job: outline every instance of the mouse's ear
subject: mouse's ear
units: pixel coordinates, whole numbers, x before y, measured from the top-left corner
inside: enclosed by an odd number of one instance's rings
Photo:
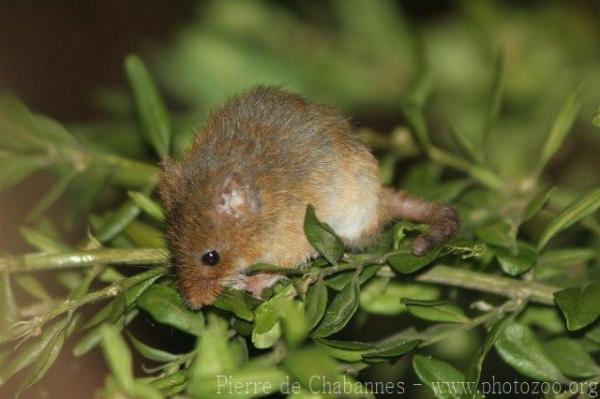
[[[157,188],[160,199],[163,206],[167,212],[171,210],[173,205],[174,199],[179,186],[179,182],[181,178],[182,172],[181,168],[177,162],[169,158],[167,158],[161,162],[162,170]]]
[[[233,173],[225,178],[224,182],[217,191],[215,200],[217,213],[223,217],[235,219],[243,219],[258,213],[260,205],[257,191],[249,185],[242,183],[240,177],[237,173]]]

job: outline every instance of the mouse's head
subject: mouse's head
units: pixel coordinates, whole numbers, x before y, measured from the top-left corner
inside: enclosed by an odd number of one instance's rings
[[[260,203],[257,190],[242,180],[238,173],[223,174],[219,171],[207,172],[181,165],[171,161],[163,163],[163,173],[158,187],[166,218],[166,235],[173,265],[176,271],[179,289],[190,307],[196,309],[212,303],[226,286],[233,285],[239,279],[241,270],[251,265],[256,256],[253,244],[253,240]]]

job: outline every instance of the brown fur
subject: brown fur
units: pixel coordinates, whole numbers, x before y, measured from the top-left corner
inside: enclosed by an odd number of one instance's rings
[[[377,161],[354,135],[348,122],[331,107],[311,104],[298,96],[273,87],[260,86],[232,99],[209,116],[205,126],[197,135],[189,152],[181,162],[167,161],[158,189],[166,214],[168,244],[178,276],[179,288],[191,307],[196,308],[212,303],[226,285],[236,285],[258,294],[261,289],[274,281],[270,275],[246,277],[240,272],[259,261],[292,268],[315,255],[304,235],[303,220],[307,204],[313,204],[319,218],[347,233],[343,239],[347,245],[356,247],[375,236],[383,225],[396,216],[429,222],[432,226],[428,234],[416,240],[415,253],[422,254],[432,245],[440,243],[456,232],[459,224],[455,212],[447,206],[433,204],[384,189],[379,185]],[[213,249],[219,252],[221,260],[217,266],[205,266],[200,259],[205,252]]]

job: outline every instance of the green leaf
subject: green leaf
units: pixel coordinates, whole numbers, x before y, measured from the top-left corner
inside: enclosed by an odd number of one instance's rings
[[[203,377],[227,373],[235,368],[236,362],[228,341],[228,326],[226,321],[211,312],[208,316],[207,325],[201,339],[198,340],[197,350],[197,356],[192,365],[190,371],[190,375],[193,380]]]
[[[326,283],[327,287],[331,288],[335,290],[340,291],[350,283],[354,276],[354,271],[350,270],[346,272],[338,273],[335,276],[327,278]],[[361,285],[372,278],[376,273],[382,266],[380,265],[365,266],[359,276],[359,285]]]
[[[4,272],[0,278],[0,342],[8,336],[9,331],[14,323],[19,320],[19,311],[17,302],[13,292],[10,280],[10,276],[8,272]]]
[[[22,103],[12,96],[2,96],[0,99],[0,146],[20,152],[26,152],[39,151],[44,149],[45,145],[44,141],[40,138],[31,113]]]
[[[158,155],[163,159],[168,156],[170,152],[171,126],[167,109],[150,74],[141,60],[136,55],[129,55],[125,61],[125,67],[130,86],[134,96],[137,113],[141,124],[144,136],[153,147]]]
[[[573,331],[581,329],[595,321],[600,315],[600,281],[591,281],[580,287],[568,288],[555,293],[554,296],[556,303],[565,316],[568,330]]]
[[[283,290],[258,306],[255,312],[255,322],[254,331],[257,333],[264,333],[271,329],[280,318],[283,312],[284,305],[288,302],[291,301],[296,292],[294,286],[290,284]]]
[[[343,378],[336,363],[328,354],[317,347],[312,346],[310,347],[301,349],[292,352],[284,359],[283,364],[287,371],[303,386],[310,389],[312,384],[315,391],[321,392],[320,388],[325,381],[332,384],[343,380]],[[315,375],[318,376],[318,384],[315,384]],[[346,381],[352,381],[347,376]]]
[[[424,152],[429,153],[431,145],[427,124],[422,107],[416,104],[410,103],[404,103],[402,106],[402,110],[410,126],[413,133]]]
[[[487,225],[483,227],[478,228],[475,233],[478,238],[487,244],[500,247],[511,247],[512,241],[510,234],[511,226],[505,221],[499,221],[492,224]]]
[[[46,166],[46,161],[43,159],[25,156],[8,156],[0,155],[0,162],[2,166],[0,169],[0,192],[6,190],[15,185],[30,175]]]
[[[539,240],[537,247],[539,253],[553,236],[594,212],[600,207],[600,188],[597,188],[586,195],[566,208],[546,227]]]
[[[474,134],[468,135],[464,134],[460,135],[455,133],[455,129],[451,129],[463,151],[479,163],[483,163],[487,160],[489,137],[493,128],[496,123],[501,106],[504,82],[504,56],[501,52],[497,58],[494,67],[493,75],[485,113],[481,127],[476,127]]]
[[[98,227],[93,226],[95,235],[100,242],[104,243],[109,241],[115,237],[125,229],[132,221],[138,217],[141,211],[139,207],[132,201],[127,201],[122,205],[113,213]]]
[[[31,275],[21,275],[16,277],[17,284],[25,291],[30,295],[35,298],[43,302],[48,302],[52,300],[51,296],[48,293],[44,287],[36,278]]]
[[[444,182],[440,184],[433,188],[433,193],[432,200],[443,203],[448,203],[456,201],[458,197],[468,189],[473,183],[471,179],[467,178],[461,179],[456,179]]]
[[[125,341],[116,329],[110,325],[106,324],[102,326],[102,347],[105,359],[114,376],[118,384],[126,393],[133,392],[135,384],[133,373],[131,353]]]
[[[316,216],[314,207],[309,204],[306,210],[304,224],[304,228],[305,234],[310,244],[323,256],[332,264],[336,264],[343,254],[344,248],[343,242],[328,225],[319,221]]]
[[[592,120],[592,124],[597,127],[600,127],[600,106],[599,106]]]
[[[554,382],[563,382],[567,381],[553,360],[543,347],[541,343],[530,328],[518,323],[513,323],[505,328],[499,339],[495,343],[496,349],[504,361],[513,367],[522,374],[536,380]]]
[[[125,302],[127,307],[130,308],[133,304],[160,276],[155,276],[140,283],[126,290],[124,293]],[[102,308],[82,326],[81,331],[95,326],[104,321],[114,313],[113,308],[115,305],[115,301],[113,301]]]
[[[535,196],[530,202],[527,206],[523,214],[522,223],[530,219],[539,213],[544,206],[547,202],[555,189],[555,187],[551,187],[542,191]]]
[[[252,309],[258,301],[250,295],[242,291],[233,289],[225,289],[213,304],[214,307],[234,313],[238,317],[247,321],[254,321],[254,313]]]
[[[578,341],[565,337],[560,337],[548,342],[545,346],[547,351],[564,374],[573,378],[588,378],[600,375],[600,369],[588,353]]]
[[[66,251],[70,248],[57,242],[53,239],[35,230],[25,227],[21,227],[19,231],[25,240],[31,245],[38,250],[48,253],[56,253]]]
[[[63,287],[70,291],[74,290],[78,286],[79,286],[82,280],[82,274],[78,271],[73,271],[67,270],[56,274],[56,279],[59,284]]]
[[[341,291],[336,296],[331,303],[321,321],[313,333],[314,337],[326,337],[335,333],[343,329],[352,317],[358,308],[359,296],[359,287],[358,276],[355,274],[355,278]]]
[[[128,191],[128,195],[131,200],[143,211],[155,220],[160,222],[164,221],[164,215],[161,206],[155,201],[143,193],[136,191]]]
[[[495,64],[493,77],[489,99],[489,103],[487,105],[487,111],[483,122],[481,138],[481,144],[485,147],[488,142],[488,138],[497,119],[501,108],[502,97],[504,85],[504,70],[505,62],[503,52],[498,57]]]
[[[466,374],[465,381],[471,383],[475,386],[478,386],[480,379],[483,365],[485,358],[498,339],[504,331],[506,327],[512,323],[514,318],[513,316],[505,316],[493,324],[488,333],[485,340],[478,350],[470,364],[470,365]],[[476,396],[474,393],[468,397],[474,398]]]
[[[147,223],[142,222],[138,220],[133,220],[124,230],[126,237],[130,239],[135,245],[141,247],[166,249],[167,245],[162,231]]]
[[[88,293],[92,283],[100,273],[102,269],[100,268],[92,268],[87,270],[83,278],[78,286],[69,294],[68,299],[71,300],[77,300],[84,296],[84,295]]]
[[[280,339],[282,334],[281,324],[278,320],[269,330],[264,332],[258,333],[253,330],[251,338],[253,345],[258,349],[265,349],[270,348]]]
[[[561,146],[566,136],[569,132],[579,111],[581,103],[579,95],[576,91],[568,97],[553,124],[549,132],[541,152],[538,163],[537,170],[541,171],[547,163]]]
[[[42,352],[47,348],[49,344],[56,335],[61,333],[65,328],[69,321],[69,317],[63,317],[45,326],[41,335],[35,339],[25,343],[24,347],[19,349],[11,360],[0,366],[0,381],[5,381],[15,374],[31,364],[39,358],[40,358]]]
[[[110,324],[114,324],[118,320],[122,318],[127,310],[126,302],[123,292],[115,297],[111,311],[111,312],[106,321]]]
[[[246,337],[251,336],[253,328],[253,323],[237,318],[233,318],[232,322],[232,328],[240,335]]]
[[[395,346],[386,348],[379,348],[375,350],[369,351],[361,355],[363,359],[368,362],[376,362],[384,360],[390,360],[401,356],[407,353],[412,351],[418,347],[423,340],[417,339],[408,341],[396,344]]]
[[[532,304],[527,307],[520,318],[520,322],[527,325],[540,328],[554,335],[563,334],[566,330],[563,319],[559,310],[555,307],[550,307]]]
[[[280,387],[289,380],[287,373],[273,366],[250,362],[245,368],[233,370],[226,374],[215,374],[192,378],[187,387],[187,393],[192,397],[196,399],[247,399],[272,395],[278,392]],[[250,387],[246,390],[242,387]]]
[[[470,320],[459,307],[450,302],[434,300],[417,300],[405,298],[401,301],[407,308],[408,312],[417,317],[426,320],[438,322],[459,323],[465,323]]]
[[[527,271],[533,267],[536,261],[537,253],[534,247],[524,242],[520,241],[517,243],[518,247],[518,253],[514,254],[508,249],[503,247],[493,248],[493,251],[496,255],[503,271],[512,276],[517,276]]]
[[[75,211],[69,215],[74,218],[83,217],[89,213],[107,186],[111,182],[114,172],[114,168],[96,162],[91,164],[86,170],[76,176],[72,182],[72,190],[78,194],[74,197],[75,203]],[[100,241],[102,240],[97,236]]]
[[[81,315],[77,315],[70,320],[65,328],[57,332],[52,338],[44,349],[36,359],[27,375],[23,380],[18,390],[17,396],[40,380],[54,363],[61,351],[67,336],[71,334]]]
[[[419,379],[431,389],[437,398],[451,398],[460,397],[466,387],[462,384],[465,380],[463,373],[447,363],[442,361],[416,354],[413,358],[413,368]]]
[[[133,388],[133,392],[130,393],[130,395],[136,398],[153,399],[163,399],[163,395],[159,391],[148,385],[144,385],[143,383],[136,381],[136,382]]]
[[[599,256],[596,250],[585,248],[565,248],[567,249],[562,249],[550,251],[546,251],[538,257],[537,265],[538,264],[537,268],[556,268],[589,261],[594,259]]]
[[[403,189],[415,196],[420,196],[432,200],[433,192],[438,185],[442,184],[441,179],[443,168],[436,163],[423,161],[414,166],[409,169],[407,174],[403,181]],[[405,222],[398,223],[406,230],[414,230],[414,226]]]
[[[589,329],[585,334],[585,338],[599,345],[600,345],[600,323],[597,323]]]
[[[324,348],[330,356],[348,362],[358,362],[363,360],[362,355],[368,353],[376,348],[376,344],[370,343],[351,341],[341,341],[315,337],[313,339],[319,346]]]
[[[93,349],[101,343],[102,337],[102,329],[104,325],[109,323],[104,323],[97,326],[86,332],[82,338],[77,342],[73,349],[73,355],[77,357],[81,357]],[[127,322],[126,317],[122,317],[115,321],[113,321],[112,325],[118,332],[122,331],[125,326]],[[131,313],[137,314],[137,311],[132,311]]]
[[[434,286],[418,283],[403,283],[396,281],[388,281],[382,278],[377,278],[368,283],[361,291],[359,300],[361,309],[372,314],[391,316],[399,314],[406,311],[406,307],[401,301],[402,298],[409,298],[419,300],[433,300],[439,298],[439,289]]]
[[[188,380],[187,374],[187,370],[181,370],[156,379],[154,379],[148,382],[148,386],[161,391],[162,394],[167,397],[172,397],[185,390]]]
[[[403,274],[408,274],[413,273],[419,270],[434,261],[438,256],[442,248],[438,247],[430,250],[424,256],[416,256],[411,253],[404,253],[393,255],[387,258],[387,263],[396,271]]]
[[[149,313],[155,320],[163,324],[169,325],[196,336],[200,336],[204,328],[204,319],[202,313],[189,310],[185,305],[180,295],[174,290],[163,285],[152,285],[141,295],[137,301],[138,306]]]
[[[133,335],[128,333],[127,335],[134,346],[141,355],[146,358],[154,361],[161,362],[171,362],[179,358],[179,356],[150,346],[136,339]]]
[[[231,350],[232,356],[235,361],[237,368],[240,368],[248,363],[249,359],[248,347],[245,339],[241,336],[237,335],[231,341],[229,346]]]
[[[322,278],[320,278],[310,286],[306,295],[305,302],[305,315],[309,330],[312,330],[319,322],[322,318],[327,307],[328,297],[328,293],[327,288]]]
[[[471,159],[481,163],[483,158],[482,153],[480,146],[476,142],[481,138],[477,137],[473,137],[476,136],[465,129],[465,127],[460,127],[457,120],[450,123],[449,130],[455,142],[463,153]]]
[[[279,321],[283,313],[286,309],[286,305],[291,301],[296,292],[294,286],[290,284],[280,292],[258,306],[255,311],[254,328],[252,334],[252,341],[257,348],[263,349],[272,346],[277,339],[281,336],[281,328]]]
[[[414,349],[421,341],[413,339],[417,334],[415,328],[410,328],[378,342],[373,343],[350,341],[341,341],[315,337],[313,339],[319,346],[323,348],[334,358],[353,363],[366,361],[369,363],[375,363],[389,360],[392,358],[400,356]]]
[[[309,331],[308,324],[304,314],[304,303],[296,300],[286,301],[283,307],[283,312],[281,318],[284,336],[289,347],[293,348],[299,346],[305,339]]]
[[[113,267],[106,267],[101,273],[98,277],[99,281],[103,282],[104,283],[111,284],[124,279],[127,278],[124,274],[120,272]],[[116,244],[115,247],[117,247]]]
[[[27,216],[27,221],[31,222],[40,218],[47,210],[51,208],[66,191],[70,184],[80,171],[77,170],[73,170],[60,177],[60,178],[52,187],[35,205]]]
[[[290,271],[290,268],[264,263],[258,263],[248,267],[243,271],[248,274],[254,274],[262,272],[273,273],[280,273],[284,274]]]
[[[43,140],[52,145],[60,144],[54,148],[62,155],[63,154],[67,155],[68,151],[62,151],[65,149],[74,150],[80,150],[82,146],[80,141],[74,136],[62,125],[55,120],[40,114],[32,114],[33,123],[39,135]]]

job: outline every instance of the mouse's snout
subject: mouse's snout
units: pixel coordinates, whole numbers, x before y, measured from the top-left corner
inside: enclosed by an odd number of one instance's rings
[[[212,304],[221,293],[224,288],[220,281],[216,279],[208,280],[203,280],[197,281],[193,284],[189,284],[185,279],[180,279],[179,290],[189,307],[196,310],[208,305]]]

